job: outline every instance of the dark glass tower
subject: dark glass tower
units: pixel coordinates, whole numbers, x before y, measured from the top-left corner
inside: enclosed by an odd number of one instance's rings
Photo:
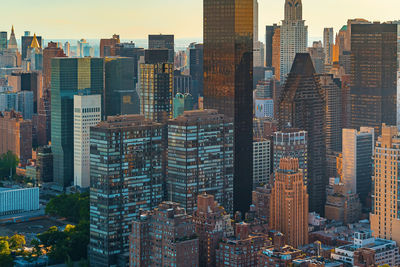
[[[174,35],[165,35],[159,34],[161,35],[149,35],[148,38],[148,45],[149,49],[168,49],[168,63],[174,63],[174,54],[175,56],[174,47]]]
[[[53,58],[51,63],[51,138],[54,163],[54,181],[61,186],[70,186],[73,180],[73,99],[74,95],[79,93],[86,94],[102,94],[104,87],[104,59],[100,58]]]
[[[251,203],[252,181],[252,172],[253,168],[252,159],[253,155],[252,150],[253,143],[252,132],[252,112],[253,102],[252,97],[253,63],[253,0],[204,0],[204,109],[216,109],[221,113],[233,119],[234,123],[234,206],[234,211],[247,212]]]
[[[373,127],[379,135],[382,122],[391,125],[396,125],[396,81],[397,59],[397,24],[375,24],[353,24],[351,27],[351,73],[351,128],[359,128],[362,126]]]
[[[318,75],[316,75],[310,55],[307,53],[298,53],[295,58],[293,65],[285,84],[278,105],[279,109],[278,114],[279,126],[281,130],[290,127],[294,127],[308,132],[308,181],[307,181],[310,199],[310,210],[323,214],[325,199],[325,188],[327,183],[326,166],[326,142],[325,111],[326,107],[325,98],[325,90],[321,87]]]

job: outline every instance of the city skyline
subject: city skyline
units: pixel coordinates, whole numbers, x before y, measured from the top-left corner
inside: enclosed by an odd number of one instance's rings
[[[34,3],[26,0],[21,1],[26,11],[19,10],[19,6],[10,2],[4,4],[5,13],[2,17],[1,29],[9,31],[12,23],[15,28],[17,39],[21,36],[25,30],[37,33],[47,39],[77,39],[82,38],[95,39],[110,36],[114,33],[120,34],[122,39],[146,39],[148,34],[167,33],[175,34],[177,39],[202,38],[203,0],[188,0],[184,1],[172,0],[166,2],[161,0],[135,1],[119,0],[117,4],[110,7],[106,1],[100,1],[88,0],[83,2],[75,0],[71,0],[67,6],[62,2],[50,2],[50,0],[43,0]],[[400,8],[400,1],[392,0],[383,0],[378,3],[374,0],[355,0],[349,1],[343,0],[327,1],[321,2],[317,0],[303,0],[303,16],[309,27],[309,39],[322,38],[324,27],[333,27],[336,33],[350,18],[364,18],[371,21],[379,21],[383,22],[397,19],[397,12]],[[264,39],[265,31],[263,26],[275,23],[280,23],[284,16],[284,0],[259,0],[259,39]],[[29,14],[35,14],[34,21]],[[155,9],[153,6],[164,7]]]

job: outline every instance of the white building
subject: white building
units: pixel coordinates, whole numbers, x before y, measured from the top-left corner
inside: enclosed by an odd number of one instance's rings
[[[267,139],[260,138],[253,140],[253,189],[269,183],[270,178],[271,164],[271,141]]]
[[[283,83],[286,79],[287,74],[290,72],[296,53],[305,53],[307,49],[308,32],[308,28],[305,24],[305,22],[302,18],[302,4],[301,0],[285,0],[285,18],[282,22],[281,30],[280,47],[280,69],[281,83]]]
[[[90,186],[90,127],[95,126],[101,121],[101,95],[87,95],[83,96],[79,95],[75,95],[74,98],[74,185],[85,188]]]
[[[33,188],[24,188],[20,189],[6,188],[0,188],[0,215],[4,215],[20,213],[22,212],[38,210],[39,208],[39,187]]]
[[[375,264],[380,266],[386,264],[390,266],[400,266],[400,260],[399,249],[395,241],[377,238],[372,237],[372,231],[364,231],[362,232],[356,232],[354,235],[354,240],[353,244],[339,247],[335,248],[335,252],[331,254],[332,259],[338,260],[351,265],[354,266],[354,252],[361,248],[367,248],[373,250],[375,253]]]

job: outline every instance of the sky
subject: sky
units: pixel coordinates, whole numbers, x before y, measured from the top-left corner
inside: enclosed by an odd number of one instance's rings
[[[47,40],[52,39],[72,39],[85,38],[89,39],[108,38],[114,33],[120,34],[121,39],[146,39],[148,34],[154,33],[175,34],[176,38],[202,38],[202,0],[70,0],[66,1],[52,0],[20,0],[16,1],[5,1],[1,5],[1,9],[8,11],[2,13],[0,21],[0,30],[10,30],[13,23],[18,38],[26,30],[37,33]],[[322,37],[323,27],[334,27],[335,31],[339,30],[341,26],[346,24],[348,18],[363,18],[374,21],[400,20],[400,0],[303,0],[303,18],[309,27],[309,38]],[[259,36],[262,41],[264,37],[264,26],[269,24],[276,23],[283,19],[284,0],[259,0]]]

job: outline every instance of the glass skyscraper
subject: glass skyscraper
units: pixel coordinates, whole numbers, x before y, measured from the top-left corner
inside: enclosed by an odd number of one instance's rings
[[[252,173],[253,167],[252,160],[253,154],[252,121],[253,99],[252,101],[253,86],[253,0],[204,0],[204,109],[215,109],[219,112],[233,119],[234,123],[234,210],[244,213],[248,210],[251,203],[252,181]]]
[[[75,94],[103,94],[104,86],[104,59],[100,58],[53,58],[51,64],[52,64],[51,73],[51,136],[52,148],[54,159],[54,181],[61,186],[70,186],[73,181],[73,172],[74,168],[73,163],[73,99]]]

